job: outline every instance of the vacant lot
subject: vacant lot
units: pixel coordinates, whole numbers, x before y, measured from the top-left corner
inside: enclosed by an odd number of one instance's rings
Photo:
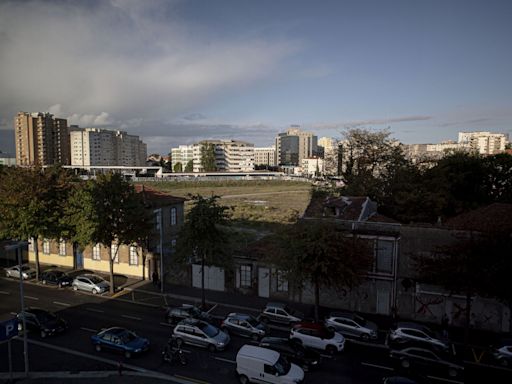
[[[257,181],[227,181],[223,182],[215,181],[179,182],[168,181],[144,183],[153,188],[167,192],[172,195],[186,197],[190,194],[199,194],[203,196],[217,195],[221,197],[221,204],[233,207],[233,219],[242,225],[261,228],[268,226],[270,230],[273,224],[288,223],[292,222],[305,211],[310,199],[311,184],[303,182],[285,181],[259,180]]]

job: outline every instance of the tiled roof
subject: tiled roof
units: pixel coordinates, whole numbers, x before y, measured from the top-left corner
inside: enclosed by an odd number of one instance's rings
[[[151,204],[157,206],[163,206],[182,203],[188,199],[180,197],[173,196],[161,191],[156,190],[147,186],[140,184],[135,184],[134,186],[137,193],[144,193],[144,199]]]
[[[466,230],[470,230],[482,232],[491,232],[512,234],[512,204],[494,203],[493,204],[483,207],[461,214],[446,221],[445,226],[452,229]]]

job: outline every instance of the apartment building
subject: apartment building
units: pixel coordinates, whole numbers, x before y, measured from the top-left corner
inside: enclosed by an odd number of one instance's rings
[[[292,125],[285,133],[279,133],[275,140],[275,147],[276,151],[275,160],[277,165],[290,165],[301,166],[302,159],[316,156],[318,151],[317,144],[317,137],[313,133],[300,130],[300,126],[296,125]]]
[[[16,158],[17,165],[24,166],[40,165],[42,166],[58,164],[65,165],[70,165],[70,152],[69,131],[66,119],[58,118],[49,113],[36,112],[36,113],[19,112],[14,119]]]
[[[338,168],[338,140],[330,137],[323,137],[318,140],[318,149],[319,153],[323,153],[324,165],[324,173],[331,175],[336,175]]]
[[[143,166],[146,164],[147,152],[147,145],[141,141],[138,136],[130,135],[125,132],[96,128],[83,128],[73,127],[70,133],[71,149],[71,165],[76,166]]]
[[[223,172],[248,172],[254,170],[254,144],[243,141],[231,140],[205,140],[193,145],[193,172],[204,172],[202,161],[202,148],[209,145],[213,145],[214,151],[216,171]]]
[[[480,154],[490,155],[500,153],[505,151],[505,147],[508,142],[508,134],[495,133],[480,131],[482,132],[458,132],[458,140],[459,144],[465,145],[469,146],[471,150],[478,152]]]
[[[306,159],[302,159],[302,165],[301,163],[302,173],[303,175],[311,177],[314,176],[319,176],[324,174],[325,172],[325,163],[324,159],[320,158],[304,158]]]
[[[272,147],[255,147],[254,150],[254,164],[256,165],[271,166],[275,166],[276,164],[275,159],[276,149],[275,151],[275,146],[270,146]]]
[[[180,163],[182,167],[182,171],[185,171],[185,168],[189,161],[193,161],[194,157],[194,145],[180,145],[176,148],[171,148],[171,161],[173,171],[176,164]]]

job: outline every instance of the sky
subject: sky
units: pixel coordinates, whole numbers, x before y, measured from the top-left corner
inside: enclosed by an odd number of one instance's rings
[[[346,128],[389,129],[393,137],[405,143],[434,143],[446,140],[457,140],[458,131],[488,131],[512,134],[512,0],[428,0],[336,0],[214,0],[76,0],[0,0],[0,151],[14,153],[13,118],[18,111],[47,111],[82,127],[120,129],[139,136],[148,144],[148,153],[167,154],[172,147],[205,139],[233,139],[249,141],[258,146],[270,146],[277,134],[294,123],[319,136],[341,138]]]

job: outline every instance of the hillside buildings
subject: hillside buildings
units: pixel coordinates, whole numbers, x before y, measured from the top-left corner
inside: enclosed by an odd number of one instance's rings
[[[246,172],[254,170],[254,144],[243,141],[233,140],[205,140],[193,145],[193,172],[203,172],[205,171],[202,160],[202,149],[210,146],[213,148],[214,156],[215,170],[222,172]]]
[[[194,157],[194,145],[180,145],[176,148],[171,148],[171,159],[172,169],[174,170],[177,163],[181,164],[182,170],[184,172],[189,161],[193,161]]]
[[[258,166],[276,166],[275,158],[276,154],[275,145],[270,147],[254,147],[254,164]]]
[[[96,128],[83,128],[73,127],[70,133],[71,147],[71,166],[142,166],[146,164],[147,150],[146,144],[141,141],[138,136],[130,135],[123,131],[118,131]]]
[[[70,165],[70,152],[69,131],[66,119],[56,118],[52,114],[39,112],[35,113],[19,112],[14,119],[15,140],[16,154],[16,162],[18,166],[28,166],[39,165],[44,166],[57,164],[66,165]]]
[[[299,166],[302,164],[302,160],[306,158],[311,158],[317,155],[318,150],[317,143],[317,137],[313,133],[300,130],[300,126],[296,125],[292,125],[285,133],[279,133],[275,140],[275,147],[276,153],[275,157],[276,165]]]
[[[480,154],[489,155],[496,154],[504,151],[508,140],[508,135],[500,133],[482,132],[458,132],[458,142],[463,146],[467,146],[470,150],[475,151]]]

